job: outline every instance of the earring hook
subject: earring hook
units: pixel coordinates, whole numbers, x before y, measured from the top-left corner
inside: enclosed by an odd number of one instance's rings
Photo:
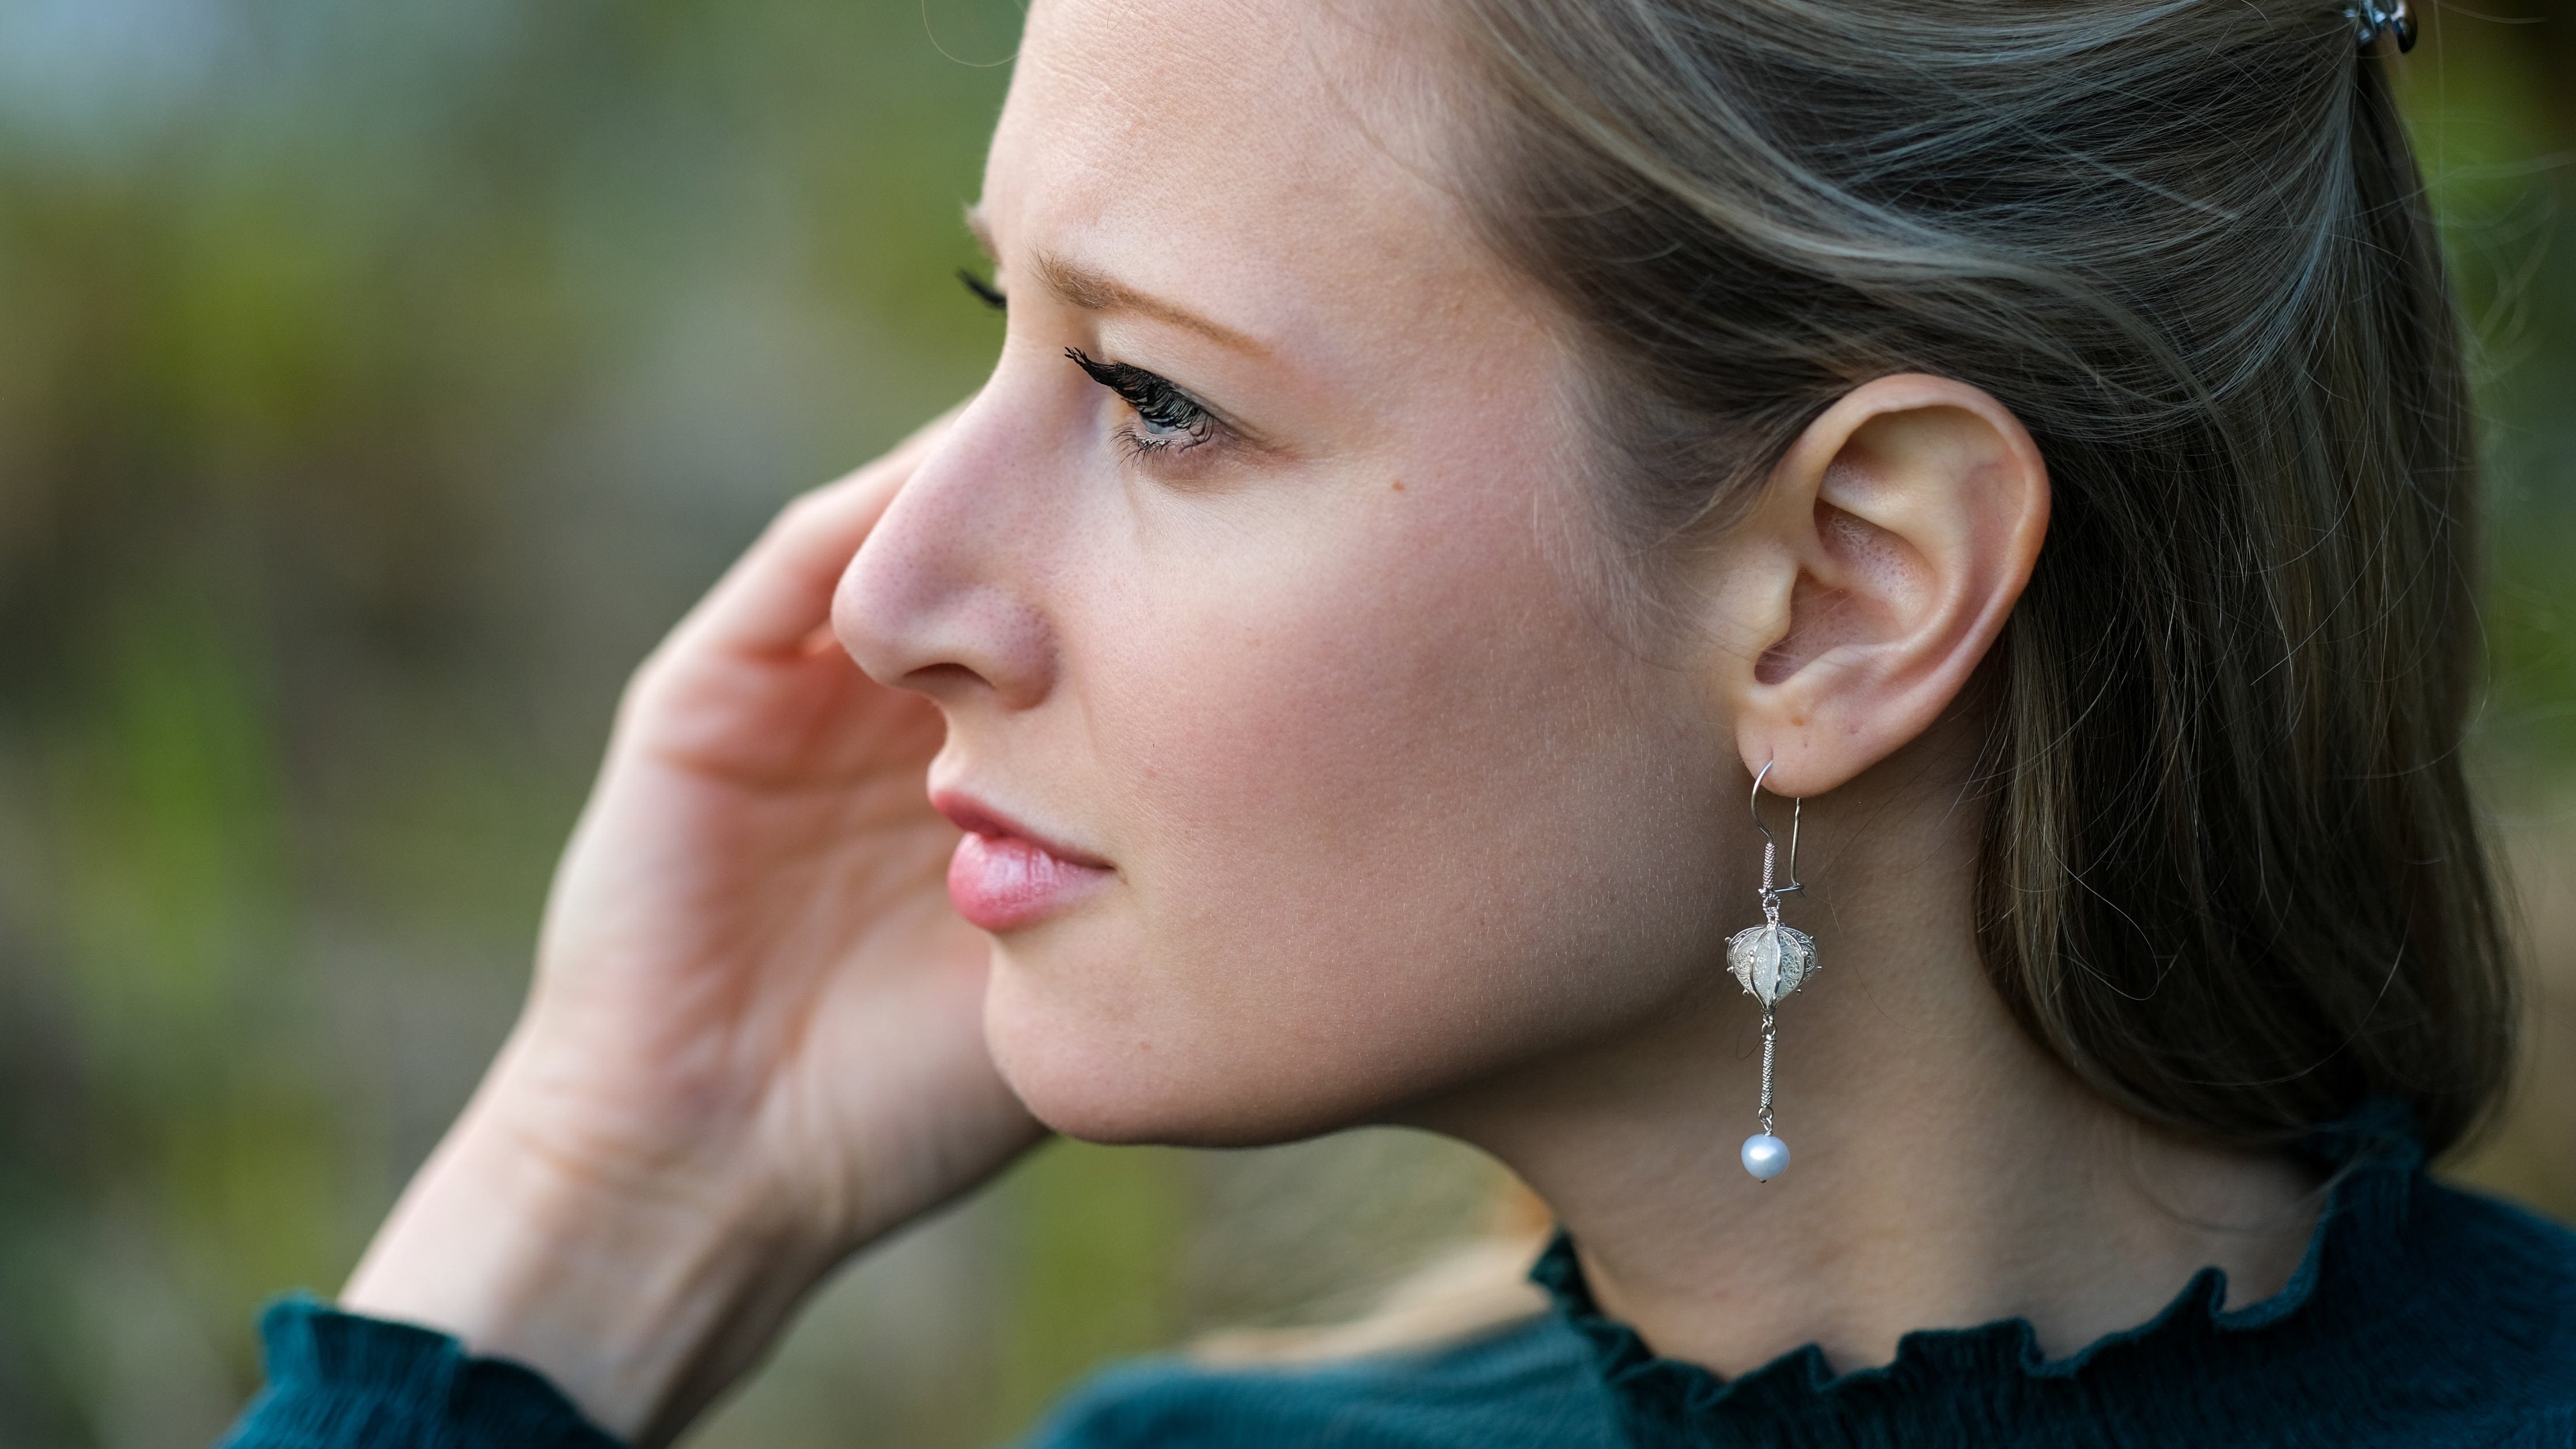
[[[1802,798],[1793,797],[1792,833],[1788,851],[1787,873],[1789,878],[1785,885],[1772,885],[1770,867],[1776,851],[1776,838],[1763,819],[1758,805],[1764,781],[1777,759],[1767,762],[1755,776],[1749,801],[1749,809],[1754,823],[1766,840],[1763,896],[1771,898],[1793,893],[1802,893],[1802,886],[1797,879],[1796,862],[1800,818],[1802,814]]]

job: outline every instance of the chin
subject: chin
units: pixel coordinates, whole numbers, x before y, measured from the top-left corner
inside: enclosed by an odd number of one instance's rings
[[[1265,1022],[1248,1042],[1228,1023],[1176,1020],[1166,1012],[1129,1012],[1093,995],[1070,1001],[998,962],[986,992],[985,1027],[988,1047],[1004,1080],[1037,1120],[1064,1136],[1101,1144],[1247,1148],[1300,1140],[1372,1121],[1385,1096],[1362,1086],[1374,1075],[1363,1064],[1300,1050],[1292,1061],[1269,1056],[1294,1036]]]

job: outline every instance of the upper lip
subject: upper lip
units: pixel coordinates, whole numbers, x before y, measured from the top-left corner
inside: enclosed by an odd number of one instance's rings
[[[984,837],[1016,837],[1067,863],[1102,870],[1113,869],[1108,861],[1092,853],[1067,845],[1026,825],[958,788],[932,790],[929,800],[934,809],[963,831]]]

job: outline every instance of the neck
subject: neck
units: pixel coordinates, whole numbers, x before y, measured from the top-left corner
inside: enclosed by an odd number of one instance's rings
[[[1939,800],[1916,809],[1882,806],[1846,837],[1866,844],[1811,856],[1809,900],[1791,899],[1783,919],[1816,935],[1820,974],[1779,1008],[1777,1129],[1794,1161],[1779,1179],[1758,1184],[1738,1162],[1739,1144],[1754,1130],[1760,1066],[1759,1007],[1715,966],[1635,1028],[1438,1103],[1415,1120],[1482,1146],[1517,1171],[1571,1231],[1596,1299],[1661,1353],[1735,1376],[1810,1342],[1840,1371],[1888,1362],[1905,1332],[2026,1317],[2052,1358],[2153,1317],[2205,1265],[2226,1270],[2231,1305],[2258,1301],[2283,1287],[2304,1251],[2320,1198],[2313,1179],[2287,1158],[2210,1147],[2149,1126],[2079,1083],[2021,1030],[1984,977],[1967,908],[1974,822]],[[1808,840],[1827,836],[1811,807]]]

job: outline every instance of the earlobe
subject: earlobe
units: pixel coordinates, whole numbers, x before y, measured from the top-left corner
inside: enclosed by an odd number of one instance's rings
[[[1749,771],[1771,763],[1770,787],[1791,795],[1817,795],[1846,782],[1922,735],[1948,710],[1990,648],[2030,578],[2046,528],[2049,494],[2045,465],[2020,420],[1984,391],[1947,378],[1906,375],[1877,379],[1847,394],[1803,431],[1776,469],[1734,557],[1757,561],[1755,587],[1735,592],[1739,636],[1757,640],[1730,680],[1739,748]]]

